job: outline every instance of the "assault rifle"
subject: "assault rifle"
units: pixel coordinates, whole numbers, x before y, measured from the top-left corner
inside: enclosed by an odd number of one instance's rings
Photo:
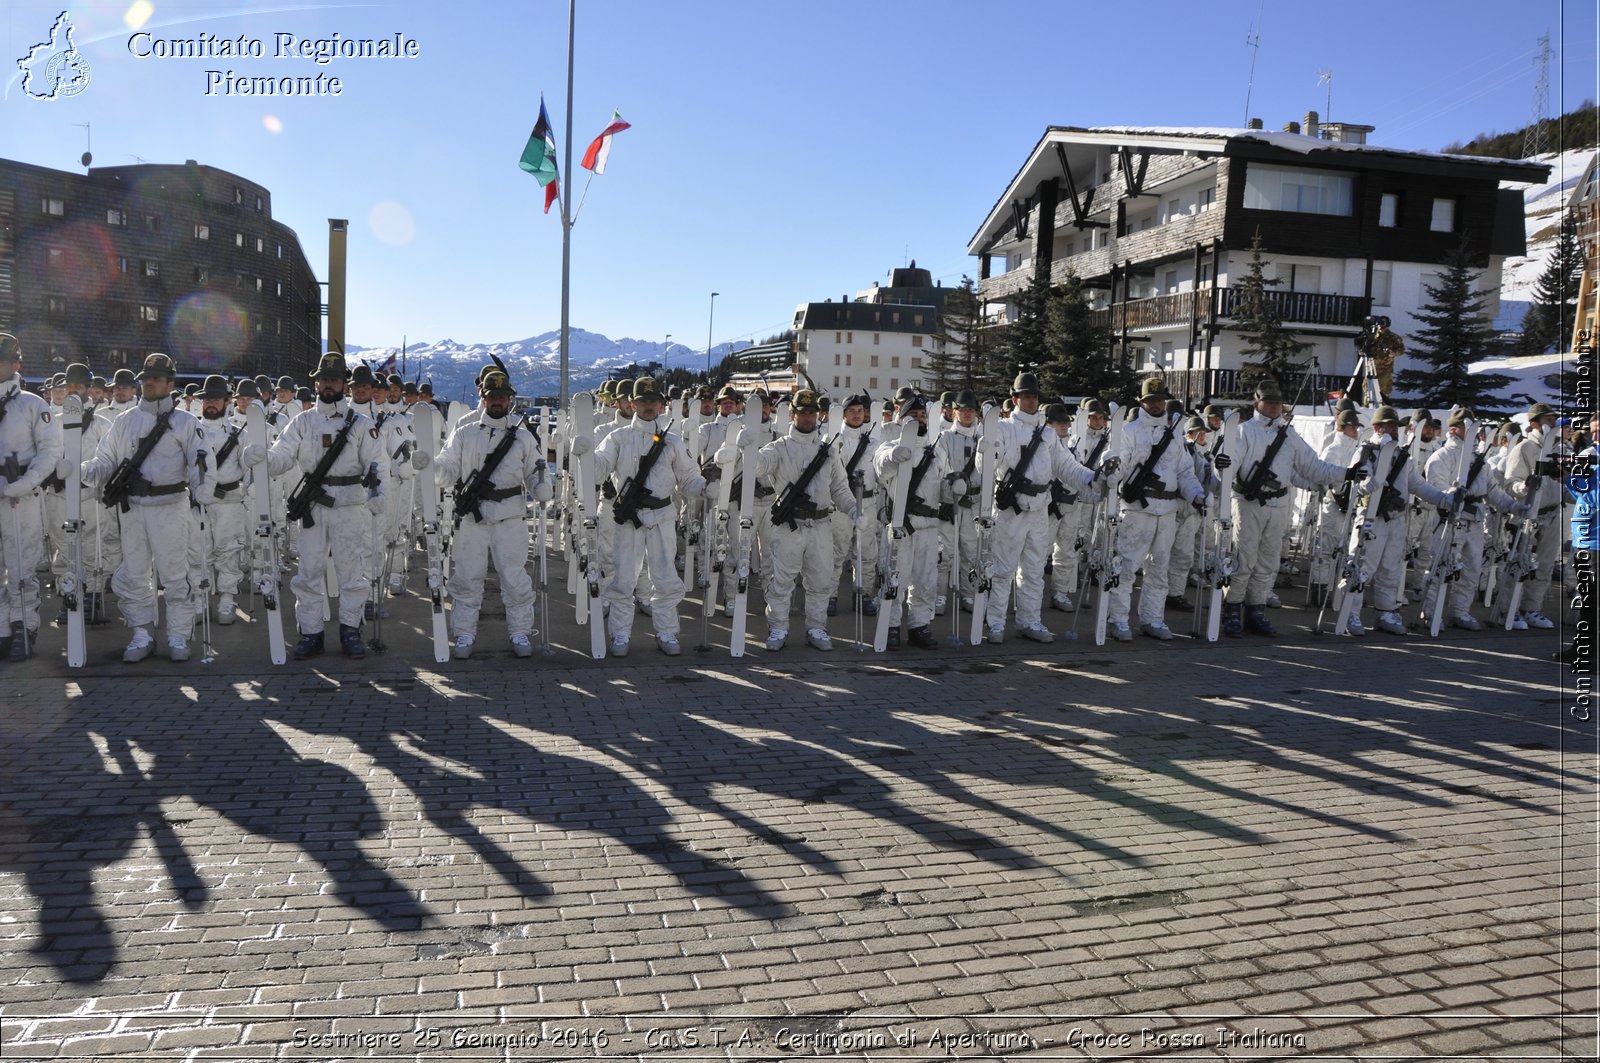
[[[143,463],[153,450],[168,427],[173,410],[169,408],[156,416],[156,420],[150,432],[141,439],[133,454],[119,463],[107,480],[102,490],[101,501],[107,507],[118,506],[124,513],[130,510],[129,499],[136,488],[145,483],[141,470]]]
[[[286,502],[286,516],[289,521],[299,521],[304,529],[315,526],[312,514],[314,504],[331,505],[333,500],[324,488],[324,483],[334,463],[344,448],[355,422],[356,412],[352,407],[346,412],[344,425],[312,472],[304,476],[291,492]]]
[[[995,511],[1008,508],[1019,515],[1022,511],[1019,498],[1031,460],[1042,440],[1044,429],[1041,425],[1034,432],[1028,443],[1024,446],[1017,462],[997,484],[994,501]]]

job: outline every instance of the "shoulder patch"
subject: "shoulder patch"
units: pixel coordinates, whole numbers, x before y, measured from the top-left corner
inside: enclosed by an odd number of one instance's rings
[[[368,432],[373,439],[380,439],[380,428],[374,427]]]
[[[51,422],[52,418],[51,414],[46,408],[41,414],[42,422],[47,424]]]

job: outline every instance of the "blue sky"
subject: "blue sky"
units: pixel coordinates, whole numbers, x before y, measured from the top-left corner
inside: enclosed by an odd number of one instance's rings
[[[618,109],[634,127],[617,137],[607,172],[594,180],[573,231],[572,324],[602,333],[705,347],[711,291],[716,291],[714,341],[758,340],[787,326],[796,303],[852,294],[913,258],[949,286],[978,269],[965,244],[1047,125],[1243,125],[1252,54],[1245,37],[1259,34],[1250,110],[1273,129],[1329,102],[1318,71],[1333,70],[1331,118],[1375,125],[1374,143],[1420,150],[1524,125],[1532,112],[1538,35],[1553,36],[1552,114],[1596,96],[1596,4],[1591,0],[1309,3],[1253,0],[1108,5],[1049,0],[924,0],[920,3],[578,0],[574,158]],[[273,191],[275,217],[295,229],[320,278],[326,276],[326,218],[350,219],[349,342],[369,346],[421,340],[506,341],[558,327],[561,233],[555,211],[543,216],[539,186],[515,165],[544,93],[559,139],[565,139],[566,1],[325,4],[67,0],[79,47],[91,65],[91,85],[70,100],[28,100],[12,75],[16,59],[45,36],[63,4],[9,0],[0,16],[0,76],[10,79],[0,109],[0,156],[73,170],[90,124],[96,165],[195,160],[257,180]],[[421,49],[417,59],[273,59],[277,32],[308,38],[407,36]],[[159,39],[246,36],[264,42],[265,59],[136,58],[129,50],[130,20]],[[250,77],[337,75],[343,95],[305,98],[206,95],[208,68]]]

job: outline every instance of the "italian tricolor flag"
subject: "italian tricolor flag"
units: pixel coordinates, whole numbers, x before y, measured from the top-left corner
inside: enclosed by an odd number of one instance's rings
[[[611,148],[612,140],[615,134],[630,128],[630,123],[621,119],[620,113],[614,111],[612,121],[605,129],[588,147],[580,165],[596,174],[603,174]]]

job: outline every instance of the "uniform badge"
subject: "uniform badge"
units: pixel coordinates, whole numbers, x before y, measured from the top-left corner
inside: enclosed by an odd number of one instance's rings
[[[333,439],[332,435],[328,433],[324,433],[322,436],[322,445],[325,450],[331,447]]]
[[[51,422],[51,413],[47,410],[41,413],[43,423],[48,424]]]

